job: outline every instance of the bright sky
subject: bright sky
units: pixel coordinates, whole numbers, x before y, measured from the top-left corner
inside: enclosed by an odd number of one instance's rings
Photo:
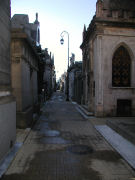
[[[75,60],[78,61],[82,60],[82,55],[81,51],[80,46],[82,42],[82,33],[84,25],[85,23],[87,28],[91,20],[95,13],[96,5],[96,0],[64,0],[66,1],[60,0],[11,0],[11,17],[15,14],[28,14],[29,16],[29,20],[32,24],[35,20],[35,15],[37,11],[39,19],[40,25],[40,41],[42,48],[48,48],[49,52],[51,51],[54,55],[54,56],[55,65],[57,80],[63,72],[66,71],[67,67],[68,57],[68,39],[66,34],[65,33],[64,40],[64,45],[60,45],[60,36],[61,32],[65,30],[69,33],[69,52],[70,50],[69,56],[71,56],[71,52],[75,54]]]

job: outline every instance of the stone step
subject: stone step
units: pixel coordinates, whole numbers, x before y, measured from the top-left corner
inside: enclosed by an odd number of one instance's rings
[[[94,116],[94,114],[95,113],[91,112],[88,111],[86,106],[84,105],[80,105],[78,106],[83,113],[88,116]]]

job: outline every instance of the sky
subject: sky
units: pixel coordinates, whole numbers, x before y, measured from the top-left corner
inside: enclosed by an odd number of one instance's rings
[[[96,5],[96,0],[40,0],[11,0],[11,17],[15,14],[28,14],[29,18],[29,22],[32,23],[35,21],[36,17],[36,13],[38,13],[38,19],[40,23],[40,43],[42,48],[48,48],[48,51],[55,55],[54,56],[54,60],[57,80],[63,72],[67,70],[68,56],[68,38],[66,33],[64,36],[64,43],[62,46],[60,43],[60,35],[63,31],[67,31],[69,34],[69,55],[71,58],[71,53],[75,53],[75,60],[77,61],[81,61],[82,59],[82,53],[80,47],[80,46],[82,42],[82,34],[84,26],[84,24],[85,24],[87,28],[91,21],[93,16],[95,15]]]

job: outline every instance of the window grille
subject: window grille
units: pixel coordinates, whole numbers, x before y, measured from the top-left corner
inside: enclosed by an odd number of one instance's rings
[[[112,86],[115,87],[130,87],[130,83],[131,77],[130,73],[131,69],[131,61],[128,51],[122,46],[120,46],[115,52],[113,57],[112,64]]]

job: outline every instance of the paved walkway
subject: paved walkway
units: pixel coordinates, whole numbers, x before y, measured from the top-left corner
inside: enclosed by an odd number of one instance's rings
[[[130,164],[133,169],[135,169],[135,145],[133,144],[129,141],[124,138],[115,131],[106,125],[97,125],[99,126],[95,126],[95,127],[104,137],[112,146],[115,150],[117,150],[122,157]]]
[[[133,117],[115,117],[97,118],[95,117],[90,115],[86,115],[89,113],[83,108],[74,102],[74,104],[76,104],[76,109],[81,113],[84,118],[90,121],[97,130],[111,145],[131,166],[134,170],[135,168],[135,118]]]
[[[16,156],[11,165],[2,179],[3,180],[129,180],[135,178],[135,173],[131,167],[126,163],[118,153],[113,150],[113,149],[106,141],[97,131],[89,120],[85,120],[76,109],[74,104],[69,102],[65,102],[64,96],[60,93],[56,93],[49,102],[47,102],[42,109],[42,114],[39,120],[34,127],[26,137],[24,143],[18,152]]]
[[[113,129],[120,134],[125,138],[130,141],[134,144],[135,144],[135,117],[118,117],[120,118],[116,117],[118,118],[109,118],[107,122],[108,125]]]

